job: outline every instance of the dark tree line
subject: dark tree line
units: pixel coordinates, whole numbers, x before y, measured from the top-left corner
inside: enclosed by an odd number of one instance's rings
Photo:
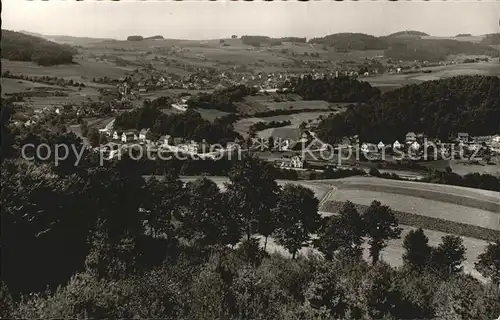
[[[434,62],[443,61],[450,55],[456,54],[477,55],[486,55],[492,57],[498,57],[499,55],[498,51],[487,45],[472,43],[472,42],[443,39],[420,39],[418,40],[401,40],[397,42],[392,42],[389,48],[384,51],[384,56],[395,61],[402,60],[412,61],[414,60]]]
[[[387,48],[388,44],[383,38],[379,38],[371,35],[360,33],[338,33],[336,34],[328,35],[324,37],[310,39],[309,43],[326,45],[334,47],[341,50],[382,50]]]
[[[360,81],[344,76],[333,78],[314,79],[309,75],[303,78],[295,78],[285,85],[293,91],[301,96],[305,100],[324,100],[330,102],[366,102],[375,97],[380,96],[380,90],[371,86],[369,83]]]
[[[382,141],[391,143],[398,139],[403,141],[407,132],[423,132],[430,137],[437,137],[444,141],[456,136],[456,132],[467,132],[472,135],[490,135],[500,131],[500,123],[496,120],[500,119],[500,78],[491,76],[460,76],[451,78],[425,82],[418,85],[409,85],[393,91],[384,93],[375,99],[364,104],[353,105],[344,113],[332,116],[322,121],[319,127],[319,136],[326,142],[334,142],[343,137],[358,134],[361,140],[368,141]]]
[[[205,109],[214,109],[227,112],[236,112],[237,110],[236,106],[234,103],[242,100],[246,96],[255,94],[259,91],[255,88],[251,87],[247,87],[243,85],[239,85],[226,88],[221,90],[217,90],[209,94],[205,93],[201,93],[197,95],[192,97],[188,102],[188,107],[194,109],[198,108]]]
[[[281,41],[285,41],[284,40],[278,39],[274,39],[267,36],[255,36],[243,35],[245,36],[241,36],[242,43],[246,45],[257,47],[259,47],[263,45],[267,45],[271,46],[276,45],[281,45]]]
[[[76,52],[76,50],[70,46],[57,44],[38,37],[8,30],[2,30],[2,47],[1,56],[2,58],[14,61],[32,61],[40,65],[47,66],[53,65],[73,63],[73,56]]]
[[[249,131],[258,132],[256,131],[261,131],[265,129],[272,128],[284,127],[285,126],[291,125],[291,123],[288,119],[283,121],[274,121],[266,122],[260,121],[251,125],[249,129]]]

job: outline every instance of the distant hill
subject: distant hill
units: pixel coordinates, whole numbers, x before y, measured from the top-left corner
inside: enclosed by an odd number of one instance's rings
[[[329,35],[319,38],[314,38],[309,41],[309,43],[317,44],[321,44],[334,47],[341,50],[383,50],[388,48],[388,42],[383,38],[378,38],[374,36],[366,34],[360,33],[338,33]]]
[[[144,38],[143,36],[138,35],[135,35],[127,37],[127,41],[135,41],[152,40],[164,40],[164,37],[160,35],[157,35],[149,37]]]
[[[39,37],[43,38],[45,36],[42,34],[33,32],[22,30],[21,30],[17,32],[22,33],[28,35]]]
[[[154,35],[156,36],[146,37],[145,40],[164,40],[164,37],[160,35]]]
[[[39,37],[34,36],[8,30],[2,30],[2,48],[1,57],[13,61],[32,61],[40,65],[48,66],[49,65],[65,64],[73,62],[73,56],[76,52],[76,50],[70,46],[58,44]]]
[[[486,45],[500,45],[500,33],[491,33],[493,34],[489,34],[485,35],[485,36],[481,42],[481,44]]]
[[[395,60],[403,60],[410,61],[414,60],[435,62],[445,60],[450,55],[455,54],[478,55],[486,55],[492,57],[499,57],[499,52],[490,46],[469,42],[446,39],[419,39],[417,40],[409,40],[405,41],[401,40],[397,41],[392,41],[389,48],[384,52],[385,57]]]
[[[473,35],[471,34],[467,34],[469,33],[465,34],[458,34],[454,37],[470,37]]]
[[[23,30],[18,32],[28,35],[38,37],[60,44],[66,44],[74,46],[84,46],[88,44],[93,44],[105,41],[109,41],[114,39],[108,38],[99,38],[83,37],[79,37],[63,35],[46,35],[38,33]]]
[[[419,37],[424,36],[429,36],[429,34],[423,32],[411,30],[406,30],[408,31],[402,31],[391,34],[386,37],[398,37],[415,36]]]

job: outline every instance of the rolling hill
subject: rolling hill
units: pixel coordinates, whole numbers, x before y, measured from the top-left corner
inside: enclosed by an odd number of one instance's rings
[[[63,64],[73,63],[73,56],[76,52],[76,50],[70,46],[58,44],[39,37],[34,36],[8,30],[2,30],[2,51],[1,56],[2,58],[14,61],[31,61],[43,66]]]
[[[334,47],[340,50],[380,50],[387,49],[389,45],[385,39],[376,37],[371,35],[360,33],[337,33],[318,38],[312,38],[309,42],[313,44],[321,44]]]
[[[416,37],[429,36],[429,34],[423,32],[411,30],[405,30],[407,31],[402,31],[393,33],[388,35],[387,37]]]

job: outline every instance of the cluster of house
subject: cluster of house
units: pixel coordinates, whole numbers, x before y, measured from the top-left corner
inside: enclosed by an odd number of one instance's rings
[[[180,137],[174,137],[170,135],[164,135],[153,141],[150,133],[150,129],[135,130],[133,129],[122,131],[116,130],[112,132],[108,129],[103,129],[99,132],[110,136],[111,140],[107,145],[102,146],[102,150],[116,149],[117,147],[135,144],[141,144],[149,147],[160,148],[164,150],[189,154],[205,154],[211,147],[206,143],[200,143],[192,140],[188,140]]]
[[[459,132],[455,138],[453,143],[442,143],[438,140],[428,141],[429,146],[431,141],[436,146],[441,154],[451,154],[451,146],[458,144],[461,149],[472,152],[480,150],[485,147],[489,148],[493,151],[500,152],[500,135],[486,136],[479,136],[473,137],[468,134],[470,133],[463,132]],[[374,153],[379,152],[388,148],[392,148],[394,150],[407,150],[414,153],[422,153],[427,138],[425,134],[421,133],[416,134],[413,132],[408,132],[405,137],[405,141],[401,143],[397,140],[391,144],[386,144],[380,141],[378,144],[368,143],[362,143],[360,149],[363,152],[367,153],[374,152]],[[456,152],[460,152],[458,149]]]

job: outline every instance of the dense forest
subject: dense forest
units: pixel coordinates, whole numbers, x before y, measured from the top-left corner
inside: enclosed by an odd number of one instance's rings
[[[295,78],[285,84],[285,87],[300,95],[305,100],[324,100],[330,102],[365,102],[379,95],[380,95],[380,90],[371,86],[368,82],[359,81],[345,76],[330,78],[313,79],[310,75],[303,78]]]
[[[284,37],[279,39],[283,42],[304,43],[308,42],[306,41],[308,40],[304,37],[305,38],[295,37]]]
[[[134,41],[151,40],[163,40],[164,38],[163,36],[159,35],[157,35],[149,37],[145,37],[138,35],[132,35],[134,36],[129,36],[127,37],[127,41]]]
[[[486,55],[492,57],[499,57],[499,51],[486,45],[472,43],[465,41],[459,41],[448,39],[419,39],[421,40],[397,41],[392,41],[389,48],[384,51],[384,56],[393,60],[414,60],[436,62],[446,60],[447,56],[455,54],[480,55]]]
[[[191,139],[195,141],[201,142],[205,139],[208,143],[219,143],[224,144],[229,141],[234,141],[235,138],[242,138],[239,134],[233,130],[232,125],[217,121],[211,122],[203,119],[200,114],[192,110],[188,110],[187,112],[178,114],[166,114],[160,111],[157,106],[148,103],[142,108],[124,113],[116,117],[115,123],[115,127],[121,129],[136,129],[151,128],[152,133],[157,137],[164,135],[170,135],[174,137],[182,137],[186,139]]]
[[[221,111],[230,112],[237,112],[236,106],[233,102],[241,101],[245,96],[252,95],[256,94],[258,92],[257,88],[251,87],[247,87],[243,85],[236,85],[209,93],[201,93],[196,95],[192,97],[188,100],[188,104],[189,108],[194,109],[198,108],[203,109],[216,109]]]
[[[274,39],[267,36],[257,36],[243,35],[245,36],[241,36],[242,43],[246,45],[257,47],[259,47],[265,45],[267,46],[280,45],[282,40],[278,39]]]
[[[73,57],[76,52],[76,50],[70,46],[57,44],[41,38],[17,32],[2,29],[2,44],[1,57],[13,61],[31,61],[43,66],[73,63]]]
[[[402,31],[393,33],[388,35],[387,37],[392,37],[411,36],[415,36],[419,37],[424,36],[429,36],[429,34],[423,32],[412,30],[408,30],[406,31]]]
[[[445,140],[459,132],[467,132],[473,135],[488,135],[498,133],[500,128],[500,78],[491,76],[460,76],[451,78],[425,82],[417,85],[408,85],[393,91],[387,92],[364,104],[353,105],[344,113],[327,118],[319,124],[319,136],[326,142],[334,142],[343,137],[359,134],[361,140],[374,142],[383,141],[391,144],[395,139],[403,140],[407,132],[423,132],[432,137],[438,137]]]
[[[388,45],[385,39],[379,38],[371,35],[360,33],[338,33],[336,34],[328,35],[324,37],[311,39],[308,43],[316,44],[320,44],[335,47],[336,49],[349,50],[381,50],[386,49]]]

